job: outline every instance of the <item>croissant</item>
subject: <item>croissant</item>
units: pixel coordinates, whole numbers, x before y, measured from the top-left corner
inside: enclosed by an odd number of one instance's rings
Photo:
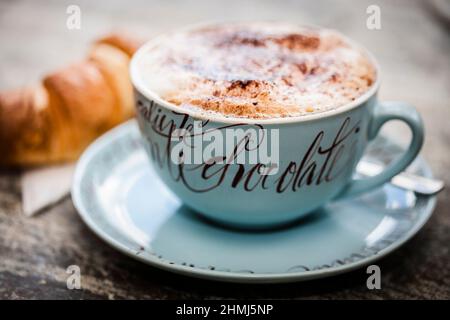
[[[62,69],[45,77],[41,84],[0,93],[0,165],[15,166],[31,166],[75,160],[87,146],[91,142],[102,133],[123,121],[133,116],[133,92],[128,71],[128,65],[132,55],[140,45],[141,41],[122,35],[114,34],[95,41],[85,60]]]

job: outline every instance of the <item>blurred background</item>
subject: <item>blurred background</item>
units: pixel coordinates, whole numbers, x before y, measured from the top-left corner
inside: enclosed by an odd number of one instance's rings
[[[450,116],[449,102],[450,94],[450,24],[445,15],[445,10],[439,7],[439,3],[449,4],[447,0],[412,0],[308,1],[304,0],[296,1],[257,0],[243,1],[236,0],[218,1],[201,0],[147,1],[143,0],[125,1],[60,1],[11,1],[0,0],[0,37],[1,41],[0,60],[0,90],[16,87],[35,82],[50,71],[83,58],[91,42],[100,36],[113,30],[122,30],[136,34],[145,39],[162,32],[201,21],[252,20],[280,20],[303,24],[312,24],[338,29],[367,47],[378,59],[382,73],[381,100],[404,100],[415,104],[425,119],[428,131],[433,132],[439,128],[447,128],[446,123]],[[65,24],[69,15],[66,11],[70,5],[77,5],[81,12],[81,28],[69,30]],[[380,7],[380,29],[368,29],[367,24],[370,14],[366,11],[371,4]],[[430,151],[443,145],[449,140],[449,134],[437,134],[425,144],[425,150]],[[443,168],[443,158],[446,154],[427,152],[437,170]],[[405,134],[404,142],[410,137]]]
[[[450,25],[445,7],[446,0],[424,1],[417,0],[301,1],[258,0],[196,1],[143,1],[78,1],[38,1],[0,0],[0,91],[36,82],[48,72],[83,58],[93,40],[113,30],[121,30],[138,35],[145,39],[162,32],[193,23],[211,20],[279,20],[302,24],[313,24],[337,29],[367,47],[378,59],[381,69],[382,85],[379,93],[381,100],[402,100],[415,104],[425,120],[426,138],[422,154],[430,164],[436,176],[450,184],[449,157],[450,125]],[[167,274],[132,261],[109,248],[88,231],[77,216],[69,198],[37,218],[27,219],[20,214],[20,188],[18,182],[18,172],[2,170],[0,174],[0,235],[0,254],[18,257],[11,260],[0,259],[0,297],[68,297],[137,297],[147,298],[184,297],[212,297],[248,295],[256,297],[326,297],[330,298],[399,297],[450,297],[441,282],[449,277],[448,247],[450,228],[448,191],[440,195],[437,210],[425,229],[411,242],[383,263],[387,272],[382,292],[367,292],[364,281],[349,274],[333,280],[317,281],[312,284],[276,286],[269,289],[244,288],[231,285],[217,285]],[[64,280],[65,273],[61,266],[68,265],[75,260],[82,264],[88,275],[86,285],[87,291],[70,293],[58,284],[58,274]],[[81,11],[81,29],[68,30],[66,23],[69,15],[66,11],[69,5],[77,5]],[[373,4],[380,9],[380,28],[370,29],[367,24],[370,14],[366,11]],[[390,125],[386,132],[406,144],[409,133],[397,125]],[[114,284],[104,281],[109,277],[115,277]],[[51,291],[46,290],[46,285],[53,283]],[[95,248],[96,252],[89,254],[89,248]],[[429,270],[441,270],[433,275]]]

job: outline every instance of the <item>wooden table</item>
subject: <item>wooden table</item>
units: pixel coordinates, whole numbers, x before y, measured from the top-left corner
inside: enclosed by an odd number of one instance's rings
[[[274,19],[317,24],[339,29],[365,45],[378,57],[383,73],[381,98],[404,100],[414,103],[422,114],[426,125],[426,140],[422,154],[432,167],[435,174],[450,184],[449,157],[450,123],[449,103],[450,99],[450,35],[448,26],[425,2],[415,1],[286,1],[227,1],[220,5],[205,1],[191,3],[160,1],[151,3],[141,0],[129,8],[111,1],[69,1],[82,9],[81,30],[67,30],[66,25],[66,3],[62,1],[12,1],[0,2],[0,88],[4,89],[35,81],[47,71],[83,56],[89,42],[98,35],[113,28],[126,29],[149,37],[160,31],[198,21],[216,19]],[[138,299],[195,298],[323,298],[327,299],[368,298],[450,298],[450,189],[446,190],[439,195],[436,209],[430,221],[410,242],[378,263],[382,272],[382,289],[369,291],[366,287],[367,274],[362,270],[323,280],[282,285],[241,285],[216,283],[179,276],[150,267],[125,256],[111,248],[89,231],[78,216],[69,197],[54,207],[33,218],[27,218],[21,213],[20,172],[2,170],[0,174],[0,299],[43,299],[134,298]],[[68,290],[66,286],[66,268],[73,264],[79,265],[82,273],[82,290]],[[367,30],[366,25],[366,7],[376,3],[381,9],[381,30]],[[393,125],[387,131],[406,142],[409,134]]]

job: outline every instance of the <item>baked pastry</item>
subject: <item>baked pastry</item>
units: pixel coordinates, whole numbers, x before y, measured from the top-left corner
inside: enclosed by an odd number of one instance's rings
[[[102,133],[123,121],[133,116],[134,110],[133,92],[128,71],[128,67],[131,56],[142,43],[128,36],[117,34],[113,34],[95,41],[86,59],[55,72],[45,77],[41,84],[0,93],[0,165],[19,166],[31,166],[75,160],[87,146],[91,142]]]

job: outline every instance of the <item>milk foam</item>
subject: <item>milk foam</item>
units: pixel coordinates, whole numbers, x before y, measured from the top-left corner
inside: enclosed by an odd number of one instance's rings
[[[138,62],[138,68],[142,83],[165,100],[182,107],[217,113],[227,116],[251,118],[272,118],[294,116],[322,112],[340,107],[356,99],[367,91],[375,81],[376,70],[364,50],[349,42],[334,30],[308,28],[276,23],[242,23],[206,27],[170,34],[161,38],[146,50]]]

